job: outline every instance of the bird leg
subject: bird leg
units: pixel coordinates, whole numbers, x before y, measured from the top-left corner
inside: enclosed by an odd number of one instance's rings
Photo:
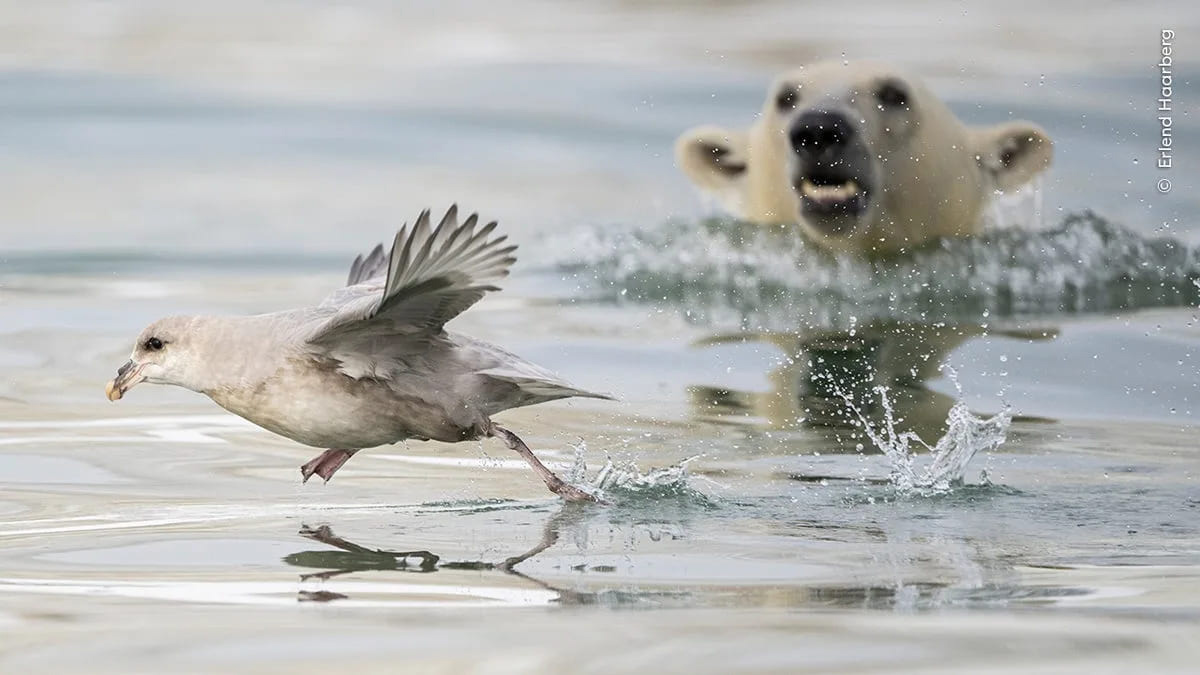
[[[336,449],[330,449],[325,451],[300,467],[305,484],[313,474],[317,474],[327,483],[332,477],[358,450]]]
[[[540,461],[522,440],[510,431],[492,423],[490,428],[489,435],[500,438],[510,449],[516,451],[533,469],[543,481],[549,490],[569,502],[597,502],[596,497],[564,481]]]

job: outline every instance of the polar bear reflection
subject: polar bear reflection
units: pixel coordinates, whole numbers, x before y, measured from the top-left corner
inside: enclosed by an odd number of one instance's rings
[[[875,322],[850,332],[817,330],[792,333],[738,333],[714,336],[700,342],[698,347],[737,342],[767,342],[784,352],[783,364],[767,373],[770,391],[751,392],[710,385],[694,385],[687,389],[694,414],[702,418],[729,420],[735,418],[761,423],[771,429],[818,428],[830,431],[834,440],[851,450],[861,438],[841,432],[858,428],[858,415],[847,404],[851,401],[873,424],[881,421],[883,412],[874,390],[879,385],[887,388],[896,419],[903,420],[903,427],[923,437],[937,438],[944,432],[947,415],[956,400],[927,387],[926,381],[939,376],[939,367],[949,354],[971,339],[987,335],[1030,341],[1054,340],[1058,330],[1051,328],[985,330],[976,325],[960,326]]]

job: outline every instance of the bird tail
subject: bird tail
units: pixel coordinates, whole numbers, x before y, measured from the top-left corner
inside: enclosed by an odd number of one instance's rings
[[[558,381],[491,371],[480,373],[492,380],[508,384],[517,388],[521,394],[521,400],[515,407],[524,406],[566,398],[577,397],[611,400],[617,400],[612,395],[579,389]]]

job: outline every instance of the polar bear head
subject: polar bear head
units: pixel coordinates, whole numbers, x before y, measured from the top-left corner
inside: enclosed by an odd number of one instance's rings
[[[969,235],[979,232],[982,210],[992,194],[1021,187],[1049,166],[1053,144],[1044,131],[1030,122],[1011,122],[983,128],[967,127],[917,79],[887,64],[826,62],[789,72],[773,83],[759,118],[749,130],[737,131],[708,126],[691,129],[676,141],[676,162],[692,181],[739,217],[762,224],[798,224],[814,243],[831,250],[873,256],[898,252],[936,237]]]

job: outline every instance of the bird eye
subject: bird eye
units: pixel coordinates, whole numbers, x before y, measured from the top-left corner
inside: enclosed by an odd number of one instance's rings
[[[776,107],[780,110],[789,110],[794,108],[799,100],[799,92],[793,87],[789,85],[782,88],[777,94],[775,101]]]
[[[895,82],[885,82],[878,87],[875,92],[876,99],[885,107],[893,108],[900,107],[906,107],[908,104],[908,94],[904,88],[899,84]]]
[[[156,337],[151,337],[146,340],[143,345],[145,349],[153,351],[160,351],[164,346],[164,342]]]

